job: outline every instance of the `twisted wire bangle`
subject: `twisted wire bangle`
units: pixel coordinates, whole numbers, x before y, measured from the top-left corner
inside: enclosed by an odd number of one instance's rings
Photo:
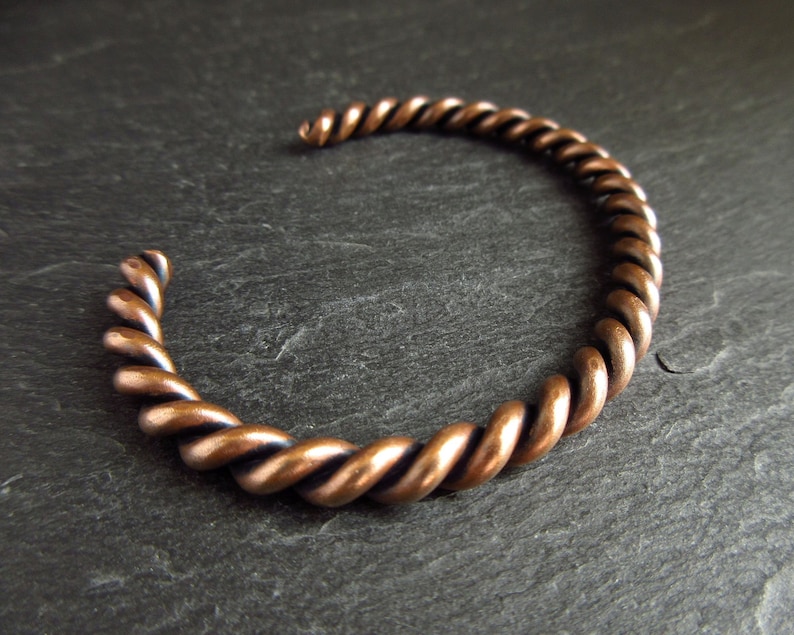
[[[147,435],[176,437],[184,463],[199,471],[227,466],[243,489],[256,494],[271,494],[293,486],[305,500],[320,506],[341,506],[364,495],[382,503],[405,503],[420,500],[438,488],[453,490],[470,489],[491,479],[507,466],[519,466],[543,457],[563,436],[581,431],[597,417],[606,402],[620,393],[630,380],[636,363],[647,351],[658,308],[662,270],[656,220],[643,191],[624,166],[578,132],[515,108],[503,109],[486,102],[466,103],[453,97],[434,101],[422,96],[402,102],[388,97],[371,106],[355,101],[342,113],[324,109],[314,123],[304,122],[298,131],[303,140],[316,148],[379,132],[392,132],[404,129],[460,132],[520,145],[564,168],[594,196],[599,215],[608,223],[614,265],[604,316],[594,326],[594,344],[580,348],[573,357],[574,376],[552,375],[542,385],[536,406],[520,401],[506,401],[495,410],[484,428],[464,421],[445,426],[425,444],[403,436],[384,437],[362,448],[335,437],[297,440],[282,430],[267,425],[245,424],[228,410],[203,400],[194,388],[180,376],[164,345],[161,324],[165,291],[173,275],[170,261],[162,252],[150,250],[124,260],[119,268],[129,287],[112,291],[107,305],[126,324],[107,330],[103,346],[136,364],[119,368],[114,377],[116,391],[148,400],[139,415],[139,425]]]

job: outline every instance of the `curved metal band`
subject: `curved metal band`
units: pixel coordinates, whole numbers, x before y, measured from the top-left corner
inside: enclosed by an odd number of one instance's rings
[[[648,350],[653,322],[658,312],[662,270],[655,214],[647,203],[645,193],[622,164],[579,133],[517,109],[501,109],[487,102],[466,103],[453,97],[434,101],[421,96],[402,101],[388,97],[371,106],[356,101],[341,113],[325,109],[313,123],[303,122],[298,133],[307,144],[320,147],[371,134],[405,129],[459,132],[520,145],[561,166],[591,194],[600,212],[607,217],[611,240],[609,251],[615,263],[602,317],[594,326],[592,346],[584,346],[574,354],[574,376],[553,375],[543,384],[536,406],[513,400],[498,407],[484,428],[467,422],[448,424],[425,444],[407,437],[386,437],[361,448],[340,439],[320,438],[298,441],[279,429],[264,425],[246,424],[225,409],[202,400],[194,388],[180,376],[163,343],[161,324],[165,290],[173,274],[170,262],[163,253],[151,250],[124,260],[120,268],[129,288],[112,291],[107,306],[125,323],[109,330],[104,337],[105,348],[134,362],[117,370],[114,381],[117,391],[149,400],[139,415],[140,428],[149,435],[177,437],[183,459],[192,469],[205,470],[228,466],[244,490],[263,495],[293,487],[312,504],[335,507],[365,496],[383,503],[406,503],[423,498],[439,488],[457,490],[472,488],[489,480],[507,466],[524,464],[546,455],[563,436],[581,431],[597,417],[606,402],[621,392],[630,380],[636,363]]]

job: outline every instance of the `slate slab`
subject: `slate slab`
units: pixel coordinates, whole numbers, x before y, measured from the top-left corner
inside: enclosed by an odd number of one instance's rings
[[[0,628],[3,632],[548,633],[786,633],[794,630],[793,303],[794,181],[791,177],[794,86],[793,4],[785,2],[550,3],[530,2],[140,2],[85,1],[72,3],[6,2],[0,5],[0,381],[3,441],[0,445]],[[289,494],[259,500],[241,493],[227,474],[196,474],[183,467],[172,443],[145,438],[135,426],[135,404],[111,392],[110,378],[118,362],[99,348],[102,331],[114,322],[103,306],[105,293],[120,283],[116,262],[146,247],[166,250],[177,268],[164,327],[178,366],[202,393],[250,421],[273,422],[298,436],[337,435],[362,444],[386,433],[426,437],[456,418],[481,422],[503,399],[532,397],[542,378],[565,367],[592,324],[604,261],[590,208],[570,183],[520,155],[468,139],[408,134],[374,138],[319,153],[300,146],[294,130],[323,107],[418,93],[479,99],[526,108],[583,131],[630,166],[659,213],[666,270],[662,309],[652,347],[628,388],[586,432],[565,441],[539,464],[506,473],[480,489],[395,509],[360,502],[338,511],[316,510]]]

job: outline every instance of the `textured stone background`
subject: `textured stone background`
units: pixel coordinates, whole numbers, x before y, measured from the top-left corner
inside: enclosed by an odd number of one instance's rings
[[[3,441],[0,445],[0,628],[5,632],[571,632],[791,633],[794,627],[794,429],[793,163],[794,4],[787,2],[443,2],[97,2],[1,2],[0,9],[0,381]],[[441,425],[459,418],[482,422],[500,400],[531,396],[545,375],[567,367],[571,353],[589,334],[604,263],[587,205],[570,184],[515,153],[467,139],[409,135],[375,138],[322,152],[301,148],[294,131],[302,119],[352,100],[418,94],[458,96],[520,106],[581,130],[629,164],[659,213],[667,266],[662,308],[652,348],[629,387],[590,428],[527,469],[509,471],[480,489],[395,509],[361,502],[339,511],[315,510],[290,494],[260,500],[238,491],[228,474],[195,474],[182,466],[172,443],[145,438],[136,427],[134,403],[113,393],[109,381],[119,362],[100,350],[99,337],[113,321],[103,305],[105,294],[120,282],[115,263],[144,248],[163,248],[177,266],[164,327],[179,367],[203,394],[251,421],[273,422],[298,435],[338,435],[362,443],[392,432],[427,438]]]

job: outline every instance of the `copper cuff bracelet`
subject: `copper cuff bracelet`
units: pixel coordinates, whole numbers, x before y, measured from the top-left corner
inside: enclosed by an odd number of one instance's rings
[[[386,437],[361,448],[335,437],[297,440],[282,430],[266,425],[245,424],[224,408],[203,400],[192,386],[180,376],[164,345],[161,324],[165,291],[173,275],[170,261],[162,252],[150,250],[124,260],[120,269],[129,286],[111,292],[107,305],[126,325],[109,329],[104,337],[104,347],[131,360],[134,365],[120,367],[113,378],[116,391],[148,400],[139,413],[139,426],[150,436],[176,436],[183,461],[193,469],[206,470],[227,466],[243,489],[256,494],[271,494],[291,487],[312,504],[330,507],[341,506],[364,495],[381,503],[406,503],[420,500],[438,488],[446,490],[470,489],[491,479],[505,467],[522,465],[546,455],[563,436],[581,431],[599,415],[606,401],[618,395],[630,380],[636,363],[647,351],[658,309],[662,270],[656,220],[643,191],[624,166],[579,133],[515,108],[501,109],[487,102],[466,103],[454,97],[433,101],[423,96],[402,102],[388,97],[371,106],[356,101],[341,113],[325,109],[314,123],[304,122],[298,132],[306,143],[319,147],[379,132],[392,132],[404,129],[458,132],[519,145],[565,169],[593,195],[599,215],[608,224],[614,265],[603,318],[595,324],[593,345],[580,348],[573,357],[574,376],[552,375],[542,385],[536,406],[520,401],[507,401],[497,408],[484,428],[464,421],[445,426],[425,444],[408,437]]]

